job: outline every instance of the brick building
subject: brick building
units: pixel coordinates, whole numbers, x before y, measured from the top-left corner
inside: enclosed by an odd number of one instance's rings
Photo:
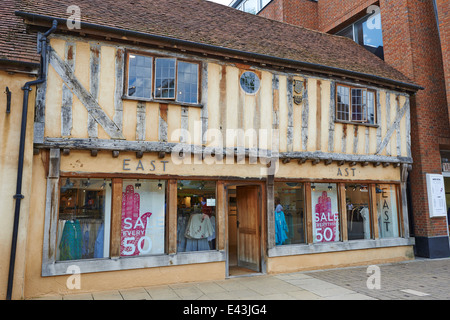
[[[411,231],[416,241],[416,255],[433,258],[450,256],[448,236],[448,222],[445,217],[430,217],[429,203],[426,178],[427,174],[443,174],[447,193],[450,191],[450,172],[446,172],[450,158],[446,150],[450,149],[449,103],[450,99],[449,14],[450,3],[445,0],[426,1],[350,0],[273,0],[260,9],[257,15],[320,31],[349,37],[365,47],[423,87],[412,100],[411,109],[412,140],[411,144],[413,161],[412,170],[409,178],[410,192],[409,199]],[[246,9],[242,2],[254,2],[254,0],[236,0],[230,6],[240,9]],[[449,196],[447,195],[446,209],[450,208]]]

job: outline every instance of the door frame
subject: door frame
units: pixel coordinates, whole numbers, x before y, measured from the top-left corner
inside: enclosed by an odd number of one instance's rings
[[[260,246],[260,271],[253,274],[266,274],[267,270],[266,266],[267,256],[267,228],[266,191],[266,182],[258,180],[259,181],[228,181],[224,182],[225,194],[225,236],[226,242],[225,246],[226,252],[226,278],[230,277],[229,270],[229,234],[228,207],[229,191],[229,187],[248,186],[258,186],[259,215],[258,213],[260,224],[260,240],[259,238]]]

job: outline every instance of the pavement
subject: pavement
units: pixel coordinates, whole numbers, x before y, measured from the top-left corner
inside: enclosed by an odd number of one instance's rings
[[[450,300],[450,258],[440,259],[425,259],[417,258],[411,261],[371,266],[354,267],[282,274],[238,277],[214,281],[174,284],[101,292],[41,297],[32,300]]]

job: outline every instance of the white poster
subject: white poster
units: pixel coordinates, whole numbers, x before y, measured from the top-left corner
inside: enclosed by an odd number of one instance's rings
[[[447,213],[446,207],[445,192],[444,180],[442,174],[426,174],[427,187],[428,199],[430,217],[445,217]]]

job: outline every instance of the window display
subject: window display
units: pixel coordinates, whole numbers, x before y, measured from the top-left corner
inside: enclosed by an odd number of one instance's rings
[[[399,237],[399,224],[397,202],[396,189],[396,185],[381,184],[376,186],[376,195],[377,207],[378,219],[379,237],[384,238]]]
[[[109,239],[111,203],[111,193],[110,180],[104,179],[92,179],[69,178],[61,180],[60,195],[60,200],[56,260],[59,261],[85,259],[109,257]]]
[[[122,207],[121,236],[121,243],[120,252],[121,256],[134,256],[145,255],[164,254],[165,250],[165,240],[166,194],[165,181],[161,180],[123,180]]]
[[[340,240],[339,225],[338,193],[336,184],[320,183],[311,183],[311,193],[313,224],[313,228],[314,242],[332,242]]]
[[[304,186],[302,183],[292,182],[275,182],[274,186],[275,208],[275,227],[276,245],[280,245],[305,243],[306,239],[305,224],[305,217]]]
[[[365,239],[371,239],[371,231],[369,205],[369,190],[368,185],[356,184],[346,184],[345,188],[346,196],[347,225],[348,240]]]
[[[215,242],[216,202],[216,183],[213,181],[189,180],[180,180],[177,186],[177,251],[182,252],[212,250],[216,248]]]

